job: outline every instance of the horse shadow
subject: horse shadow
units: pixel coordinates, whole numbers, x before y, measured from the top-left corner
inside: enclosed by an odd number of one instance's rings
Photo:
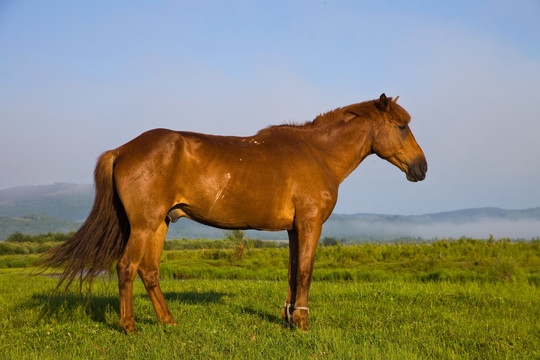
[[[88,316],[93,322],[98,322],[111,327],[109,322],[107,322],[107,313],[114,312],[118,312],[119,304],[119,299],[113,296],[99,295],[93,295],[90,297],[84,294],[79,294],[71,293],[67,294],[61,293],[38,293],[33,295],[28,299],[15,307],[16,309],[29,310],[41,309],[38,316],[38,321],[56,320],[57,321],[72,319],[77,316]]]
[[[174,292],[164,293],[164,296],[167,302],[177,302],[194,305],[198,304],[202,305],[210,303],[217,303],[224,304],[222,298],[225,296],[230,296],[230,294],[221,292],[207,291],[209,292],[186,292],[178,293]],[[253,307],[247,306],[236,306],[237,313],[246,313],[258,317],[264,321],[281,324],[283,323],[281,317],[275,314],[260,310]]]
[[[37,293],[32,295],[29,299],[17,305],[15,309],[28,310],[41,309],[38,317],[38,321],[45,321],[49,320],[62,321],[66,321],[78,316],[84,316],[88,317],[93,321],[115,330],[121,330],[117,324],[112,324],[110,320],[110,313],[119,314],[119,299],[117,295],[92,294],[91,297],[83,293]],[[187,305],[224,304],[223,298],[231,295],[225,292],[218,292],[212,291],[202,292],[189,291],[185,292],[165,292],[164,296],[167,302],[172,306],[174,303]],[[237,306],[237,311],[259,317],[261,320],[273,323],[282,323],[281,318],[275,314],[263,311],[245,305],[243,306]],[[135,297],[148,299],[147,294],[139,294]],[[143,319],[137,320],[145,323],[150,321]]]
[[[259,310],[252,307],[248,307],[244,306],[243,307],[239,307],[239,312],[243,312],[251,315],[259,317],[263,321],[281,325],[283,325],[283,327],[288,327],[288,324],[284,323],[280,316],[277,315],[277,311],[276,313],[271,313],[264,311]]]
[[[213,303],[223,303],[222,298],[229,295],[228,293],[211,291],[203,292],[187,291],[189,292],[166,292],[163,294],[165,299],[168,303],[173,303],[173,302],[186,304],[197,305],[201,305]],[[145,296],[144,294],[139,296]]]
[[[96,322],[107,324],[107,313],[119,313],[119,300],[118,295],[113,295],[93,294],[89,296],[83,293],[36,293],[26,300],[15,306],[15,310],[19,309],[24,310],[30,310],[41,309],[38,318],[40,320],[54,319],[58,320],[72,318],[76,314],[82,315],[81,312]],[[168,303],[199,304],[201,305],[213,303],[221,303],[223,297],[229,295],[228,293],[211,291],[205,292],[191,292],[171,292],[163,294]],[[147,294],[137,294],[135,297],[149,300]]]
[[[203,305],[209,303],[215,303],[226,304],[222,299],[225,296],[231,296],[230,294],[221,292],[207,291],[209,292],[194,292],[172,293],[164,293],[164,296],[167,302],[177,302],[194,305],[197,304]],[[273,313],[265,312],[250,306],[238,306],[235,307],[238,313],[247,313],[247,314],[259,317],[261,320],[273,323],[282,323],[281,317]]]

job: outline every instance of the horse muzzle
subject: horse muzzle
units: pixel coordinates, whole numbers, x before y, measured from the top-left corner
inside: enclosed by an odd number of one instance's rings
[[[422,160],[413,163],[409,165],[407,173],[406,172],[406,177],[409,181],[414,182],[421,181],[425,179],[428,167],[426,161],[422,159]]]

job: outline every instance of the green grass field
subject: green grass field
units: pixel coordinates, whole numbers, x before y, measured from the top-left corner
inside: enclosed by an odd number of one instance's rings
[[[35,255],[0,256],[0,358],[4,359],[166,359],[219,359],[223,358],[272,359],[540,359],[540,292],[539,288],[540,254],[538,241],[520,243],[470,240],[430,244],[361,245],[357,246],[319,248],[310,300],[310,330],[306,333],[286,327],[279,317],[287,287],[285,266],[287,253],[285,249],[248,249],[240,255],[235,249],[185,250],[165,251],[162,264],[162,288],[178,326],[161,326],[157,324],[151,304],[140,281],[135,284],[134,301],[138,333],[127,337],[118,329],[118,286],[113,278],[95,282],[90,307],[85,295],[72,288],[65,294],[51,295],[57,281],[53,276],[27,276]]]

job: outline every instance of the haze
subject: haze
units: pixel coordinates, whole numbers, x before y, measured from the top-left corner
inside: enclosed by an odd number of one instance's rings
[[[104,151],[119,146],[144,131],[158,127],[226,135],[250,135],[271,124],[306,121],[337,107],[376,98],[383,92],[390,96],[400,96],[399,102],[412,116],[411,127],[428,160],[429,170],[425,182],[409,183],[397,168],[372,155],[343,183],[335,213],[419,214],[465,208],[492,206],[509,209],[532,208],[540,205],[540,169],[538,97],[540,93],[540,1],[369,2],[365,1],[326,1],[258,2],[234,1],[86,2],[0,1],[0,189],[23,185],[50,184],[56,182],[91,183],[96,158]]]

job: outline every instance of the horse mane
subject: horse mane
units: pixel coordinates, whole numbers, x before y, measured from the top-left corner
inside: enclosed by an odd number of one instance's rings
[[[350,113],[365,119],[375,119],[380,117],[381,112],[379,100],[377,99],[334,109],[323,114],[318,115],[314,120],[306,122],[302,124],[296,123],[288,123],[277,125],[271,125],[259,131],[257,135],[279,128],[286,128],[300,130],[307,130],[318,129],[325,130],[330,126],[339,122],[343,122],[347,121],[345,115]],[[388,97],[389,108],[387,110],[390,115],[389,120],[400,125],[404,125],[408,124],[410,120],[410,116],[405,109],[395,103],[392,97]]]
[[[301,130],[324,129],[340,121],[345,122],[344,115],[348,113],[352,113],[362,117],[376,117],[380,111],[374,106],[374,100],[338,108],[319,115],[314,120],[303,123],[287,123],[276,125],[271,125],[259,131],[257,135],[278,128],[287,128]]]

